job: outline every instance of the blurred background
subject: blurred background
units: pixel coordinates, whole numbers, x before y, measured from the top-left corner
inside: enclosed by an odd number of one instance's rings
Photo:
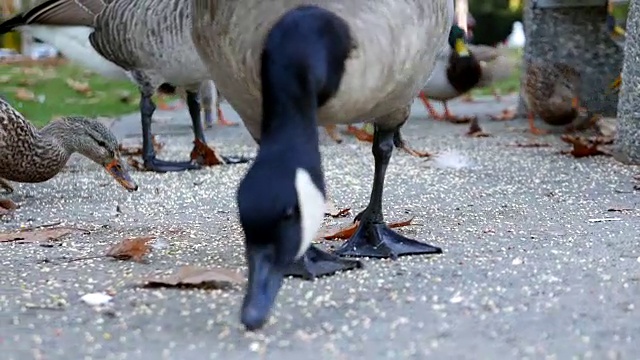
[[[138,95],[135,87],[128,80],[103,77],[66,60],[55,47],[29,35],[16,31],[0,36],[0,92],[39,127],[59,115],[116,116],[137,111]],[[524,8],[527,0],[456,0],[456,20],[461,27],[466,29],[469,43],[505,48],[507,53],[516,60],[521,60],[525,39],[522,21]],[[478,88],[472,91],[472,96],[489,95],[494,89],[502,94],[513,93],[519,89],[520,72],[516,69],[508,79],[504,79],[493,85],[492,89]],[[610,17],[606,25],[612,33],[614,25],[624,29],[629,5],[627,0],[613,1],[609,5]],[[43,0],[0,0],[2,20],[6,19]],[[63,39],[59,44],[79,45]]]

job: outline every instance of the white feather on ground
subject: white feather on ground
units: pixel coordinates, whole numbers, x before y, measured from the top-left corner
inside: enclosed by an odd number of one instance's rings
[[[432,167],[444,169],[451,169],[458,170],[467,168],[471,168],[474,166],[474,162],[466,156],[455,150],[448,150],[434,154],[429,160],[429,164],[430,163]]]

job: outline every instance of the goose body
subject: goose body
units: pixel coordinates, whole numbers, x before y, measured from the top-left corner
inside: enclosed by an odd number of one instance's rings
[[[124,80],[131,79],[123,68],[108,60],[102,56],[94,49],[89,40],[89,35],[93,32],[93,28],[86,26],[71,26],[67,27],[39,25],[33,25],[31,26],[24,26],[21,31],[31,36],[39,39],[55,47],[63,55],[72,62],[76,63],[85,68],[93,72],[110,79],[119,80]]]
[[[93,31],[87,35],[91,46],[101,57],[123,69],[137,83],[142,96],[140,108],[143,131],[143,157],[146,169],[160,172],[196,169],[201,166],[192,162],[173,163],[157,159],[152,146],[150,129],[152,116],[155,108],[151,98],[159,86],[166,83],[186,89],[187,103],[192,120],[195,138],[206,145],[200,113],[201,108],[198,97],[198,92],[203,82],[207,81],[207,69],[195,52],[190,32],[191,1],[181,0],[149,0],[141,1],[119,0],[48,0],[21,14],[0,24],[0,29],[5,32],[13,27],[40,25],[63,27],[86,27]],[[247,161],[241,158],[239,162]]]
[[[384,0],[359,1],[349,4],[336,0],[305,1],[301,0],[279,0],[271,2],[256,0],[222,0],[206,5],[198,0],[194,26],[202,30],[193,34],[202,57],[208,60],[210,75],[229,103],[239,114],[253,137],[259,140],[261,111],[259,104],[261,100],[259,69],[259,59],[264,38],[274,23],[289,10],[302,4],[314,4],[341,14],[349,23],[357,37],[354,51],[338,94],[319,110],[318,119],[320,125],[361,122],[363,118],[376,118],[388,115],[390,109],[397,109],[407,105],[407,98],[416,94],[429,77],[436,56],[432,39],[437,38],[437,49],[442,48],[447,36],[442,37],[440,26],[451,21],[450,16],[443,14],[449,4],[443,0],[434,0],[433,5],[423,4],[426,0],[405,0],[396,2]],[[387,25],[389,14],[401,14],[407,22],[401,31],[380,33],[368,30]],[[202,23],[201,10],[215,18],[207,23]],[[424,18],[404,13],[408,9],[419,11]],[[391,49],[402,49],[403,54],[390,54]],[[433,11],[432,16],[421,11]],[[419,71],[417,64],[425,64]],[[407,35],[399,37],[398,32]],[[427,48],[423,42],[430,43]]]
[[[250,330],[264,326],[286,274],[312,277],[361,266],[358,262],[337,256],[396,257],[402,255],[440,253],[441,249],[405,237],[393,231],[385,224],[382,214],[382,192],[387,165],[394,147],[394,136],[408,118],[412,101],[425,83],[433,69],[438,49],[444,45],[453,15],[453,0],[273,0],[194,0],[193,37],[196,48],[209,70],[210,76],[228,101],[238,112],[250,133],[260,144],[258,155],[240,184],[237,196],[240,221],[244,230],[249,279],[242,307],[241,322]],[[375,162],[374,179],[369,206],[357,217],[360,222],[357,232],[333,254],[326,253],[311,245],[324,217],[325,189],[318,139],[318,125],[350,124],[369,118],[375,127],[372,150]]]
[[[114,135],[102,124],[96,121],[77,117],[63,118],[54,120],[40,130],[36,128],[4,100],[0,100],[0,186],[9,191],[14,190],[4,180],[28,183],[37,183],[47,181],[59,173],[66,164],[72,154],[78,152],[104,167],[118,182],[130,191],[137,190],[137,185],[130,179],[125,165],[119,155],[117,141]]]

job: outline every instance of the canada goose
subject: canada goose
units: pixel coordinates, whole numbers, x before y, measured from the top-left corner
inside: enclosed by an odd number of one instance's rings
[[[186,89],[186,101],[192,121],[195,138],[206,144],[200,110],[198,92],[202,82],[207,80],[206,69],[193,49],[190,32],[191,2],[170,0],[144,1],[115,0],[107,2],[100,0],[48,0],[0,24],[0,33],[4,33],[14,28],[27,25],[72,26],[82,26],[90,28],[89,40],[94,49],[107,60],[126,70],[139,87],[141,94],[140,106],[143,135],[143,157],[145,169],[161,172],[197,169],[201,166],[192,161],[182,162],[171,162],[157,159],[151,141],[151,119],[156,107],[152,100],[152,95],[161,84],[168,84]],[[249,161],[243,158],[236,159],[222,158],[226,163],[237,163]]]
[[[252,136],[260,145],[257,157],[240,184],[237,197],[240,221],[244,230],[249,279],[242,309],[241,321],[249,331],[264,326],[285,275],[325,275],[358,265],[319,250],[311,244],[322,223],[325,200],[325,187],[318,141],[318,125],[347,124],[370,118],[375,125],[373,152],[376,167],[369,206],[355,218],[360,221],[356,234],[335,252],[343,256],[396,257],[401,255],[441,253],[441,249],[400,235],[385,224],[382,209],[382,194],[386,171],[394,146],[394,135],[408,118],[411,104],[433,69],[437,53],[445,43],[453,14],[453,0],[318,0],[314,1],[296,0],[202,0],[194,2],[193,40],[216,85],[239,114]]]

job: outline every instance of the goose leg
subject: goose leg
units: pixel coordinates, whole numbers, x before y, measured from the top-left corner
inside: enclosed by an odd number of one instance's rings
[[[210,89],[205,88],[205,86],[202,86],[200,92],[201,102],[201,106],[203,110],[204,114],[204,125],[207,129],[213,127],[214,122],[213,121],[212,102],[213,103],[212,93]],[[216,100],[216,108],[218,105],[217,98]]]
[[[168,172],[189,170],[200,169],[199,165],[195,164],[190,161],[186,162],[171,162],[157,159],[153,145],[151,130],[152,117],[156,107],[152,100],[153,91],[153,87],[145,86],[141,93],[140,107],[141,115],[143,138],[143,154],[144,166],[146,170],[157,172]]]
[[[206,145],[206,140],[204,134],[203,124],[201,120],[201,108],[198,93],[191,91],[187,91],[187,105],[192,122],[192,125],[195,139],[199,140],[201,143]],[[216,157],[220,159],[220,164],[234,164],[245,163],[249,161],[249,159],[244,157],[227,157],[216,154]],[[194,151],[198,153],[202,151],[197,145],[192,152]],[[215,153],[215,150],[208,148],[213,152]]]
[[[388,115],[389,119],[378,119],[375,129],[372,150],[375,162],[374,179],[369,203],[366,209],[355,218],[359,221],[359,226],[354,235],[336,250],[336,254],[343,256],[352,256],[386,258],[396,258],[401,255],[422,254],[435,254],[442,253],[441,249],[406,237],[392,230],[385,224],[382,209],[382,197],[386,172],[394,147],[394,138],[401,125],[386,129],[383,124],[396,124],[400,122],[392,117],[404,116],[404,122],[408,117],[410,108],[407,107]]]
[[[432,155],[428,152],[424,152],[416,150],[409,146],[406,142],[402,137],[399,127],[394,134],[393,142],[395,147],[404,151],[412,156],[419,157],[428,157]]]

